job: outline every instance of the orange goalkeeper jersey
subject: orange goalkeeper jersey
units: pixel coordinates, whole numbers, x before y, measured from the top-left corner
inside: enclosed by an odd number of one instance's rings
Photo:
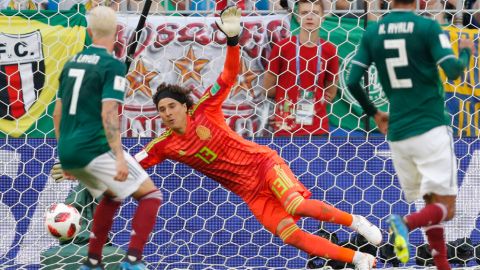
[[[226,123],[222,109],[222,103],[228,97],[231,87],[235,82],[239,67],[239,46],[234,47],[228,47],[224,70],[215,83],[207,89],[202,97],[189,113],[186,132],[182,135],[176,133],[171,130],[167,130],[160,136],[149,143],[146,148],[135,156],[143,167],[147,168],[159,163],[166,159],[174,160],[186,164],[218,182],[226,188],[232,191],[247,201],[253,196],[257,190],[263,186],[262,180],[265,170],[282,160],[275,151],[269,148],[244,139],[232,130]]]

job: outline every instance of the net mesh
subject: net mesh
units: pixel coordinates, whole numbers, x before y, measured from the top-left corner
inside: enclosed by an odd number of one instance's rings
[[[88,227],[95,202],[77,182],[55,183],[48,174],[57,155],[53,129],[52,114],[58,76],[66,60],[91,42],[85,33],[85,13],[96,4],[109,5],[118,10],[118,30],[114,53],[117,58],[131,62],[127,77],[129,84],[121,114],[123,145],[133,155],[164,130],[151,99],[157,86],[163,82],[179,84],[193,89],[193,96],[196,101],[215,80],[223,67],[226,39],[215,27],[216,14],[226,5],[235,4],[243,8],[243,29],[239,39],[242,50],[240,76],[223,108],[230,127],[243,136],[277,150],[316,199],[323,200],[345,211],[365,216],[381,229],[386,240],[388,225],[385,220],[392,213],[404,215],[422,207],[420,202],[409,204],[404,201],[391,161],[391,154],[385,138],[376,132],[374,124],[363,117],[360,107],[345,87],[351,61],[364,29],[364,19],[376,20],[391,9],[388,1],[324,1],[325,13],[320,36],[334,46],[339,64],[338,73],[326,70],[335,79],[336,97],[330,102],[320,99],[316,101],[328,103],[323,121],[330,125],[313,129],[295,128],[294,104],[267,97],[264,81],[271,59],[272,48],[291,35],[297,35],[299,26],[293,1],[166,0],[153,2],[134,55],[126,56],[145,1],[97,1],[14,0],[0,2],[0,177],[0,264],[10,269],[76,269],[87,254],[88,231],[84,231],[72,242],[60,243],[46,233],[43,216],[46,208],[53,202],[68,202],[82,210],[84,229]],[[182,164],[167,161],[148,171],[165,196],[152,236],[145,248],[145,261],[150,269],[192,269],[263,268],[294,269],[323,267],[325,263],[281,242],[258,223],[242,200],[203,175]],[[450,241],[449,258],[456,267],[473,267],[480,263],[480,227],[477,219],[480,208],[479,93],[477,87],[479,73],[476,53],[465,77],[456,81],[444,80],[446,105],[452,117],[460,188],[458,197],[456,218],[446,224],[446,239]],[[460,36],[472,39],[478,45],[479,1],[418,1],[417,11],[441,22],[456,52],[456,42]],[[398,267],[388,243],[375,250],[347,228],[303,218],[298,224],[303,229],[332,239],[340,244],[378,253],[380,268]],[[116,217],[110,237],[109,253],[105,260],[108,269],[114,269],[123,256],[121,249],[126,250],[130,236],[131,222],[137,202],[128,200],[122,206]],[[411,234],[412,258],[406,266],[427,266],[432,264],[423,233],[418,229]],[[370,97],[379,108],[388,109],[388,102],[377,79],[375,67],[371,67],[365,80]],[[329,267],[345,267],[331,262]],[[277,79],[275,87],[283,83]]]

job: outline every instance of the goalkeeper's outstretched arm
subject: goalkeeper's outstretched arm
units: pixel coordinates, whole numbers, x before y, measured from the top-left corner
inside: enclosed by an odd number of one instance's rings
[[[224,64],[224,68],[221,75],[221,79],[229,86],[232,86],[235,82],[239,71],[240,65],[240,49],[238,44],[239,42],[239,36],[241,29],[240,21],[241,15],[241,10],[235,6],[231,6],[223,10],[220,15],[220,22],[216,22],[217,26],[227,37],[227,50],[226,59]]]

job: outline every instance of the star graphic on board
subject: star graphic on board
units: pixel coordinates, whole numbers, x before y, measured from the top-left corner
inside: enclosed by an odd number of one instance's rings
[[[253,97],[254,97],[254,94],[252,90],[252,86],[253,80],[254,80],[258,77],[258,73],[254,71],[252,71],[247,67],[246,62],[245,60],[242,60],[241,67],[237,81],[237,83],[234,87],[232,94],[232,96],[233,96],[237,95],[241,90],[245,91]]]
[[[187,80],[191,78],[197,82],[201,82],[201,72],[204,67],[210,62],[208,59],[199,59],[195,56],[194,51],[191,45],[186,56],[180,59],[176,60],[171,60],[174,64],[180,71],[182,79],[182,83],[186,82]]]
[[[134,70],[129,72],[126,77],[129,82],[130,88],[127,94],[127,97],[131,96],[135,91],[139,91],[148,97],[152,97],[152,91],[150,87],[150,82],[154,77],[158,75],[158,72],[154,71],[149,71],[145,66],[142,60],[140,58],[136,63]]]

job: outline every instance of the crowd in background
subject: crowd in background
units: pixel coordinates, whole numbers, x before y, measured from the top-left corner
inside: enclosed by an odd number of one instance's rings
[[[120,12],[132,12],[139,13],[143,9],[143,5],[145,1],[141,0],[0,0],[0,9],[33,9],[64,10],[69,9],[77,3],[85,4],[87,9],[100,4],[109,6]],[[480,0],[463,0],[463,7],[457,7],[461,1],[453,0],[418,0],[418,10],[426,16],[433,17],[442,24],[448,24],[452,22],[458,8],[463,9],[463,25],[470,27],[480,27]],[[367,7],[369,20],[376,20],[388,9],[390,4],[388,0],[370,0],[366,1],[358,0],[323,0],[325,8],[331,15],[353,17],[362,15],[366,5]],[[233,0],[153,0],[150,13],[155,14],[165,14],[177,12],[200,11],[194,14],[212,14],[207,11],[220,10],[226,6],[228,1]],[[235,3],[246,11],[260,11],[261,13],[280,12],[284,12],[280,4],[281,0],[239,0]]]
[[[390,2],[386,0],[322,0],[321,9],[317,11],[307,11],[302,15],[300,10],[294,10],[295,0],[152,0],[150,14],[161,15],[209,16],[231,3],[241,7],[247,15],[270,14],[294,12],[301,21],[299,35],[282,40],[272,41],[270,45],[271,49],[268,54],[264,65],[265,73],[258,81],[258,85],[265,90],[265,94],[272,102],[270,110],[274,116],[269,113],[270,130],[275,131],[275,136],[291,136],[324,135],[330,133],[328,105],[332,103],[337,95],[339,65],[340,61],[336,46],[328,40],[323,40],[317,35],[311,36],[312,30],[307,30],[302,38],[302,31],[308,28],[318,29],[322,17],[329,16],[363,18],[366,9],[369,20],[378,20],[390,7]],[[443,24],[463,25],[470,28],[480,28],[480,0],[418,0],[417,7],[419,12],[436,20]],[[0,9],[28,10],[68,10],[83,4],[87,10],[98,5],[108,5],[118,12],[137,14],[141,12],[145,1],[141,0],[0,0]],[[463,1],[462,15],[458,17],[457,5]],[[304,45],[307,40],[310,35],[310,45]],[[321,58],[316,57],[320,52]]]

